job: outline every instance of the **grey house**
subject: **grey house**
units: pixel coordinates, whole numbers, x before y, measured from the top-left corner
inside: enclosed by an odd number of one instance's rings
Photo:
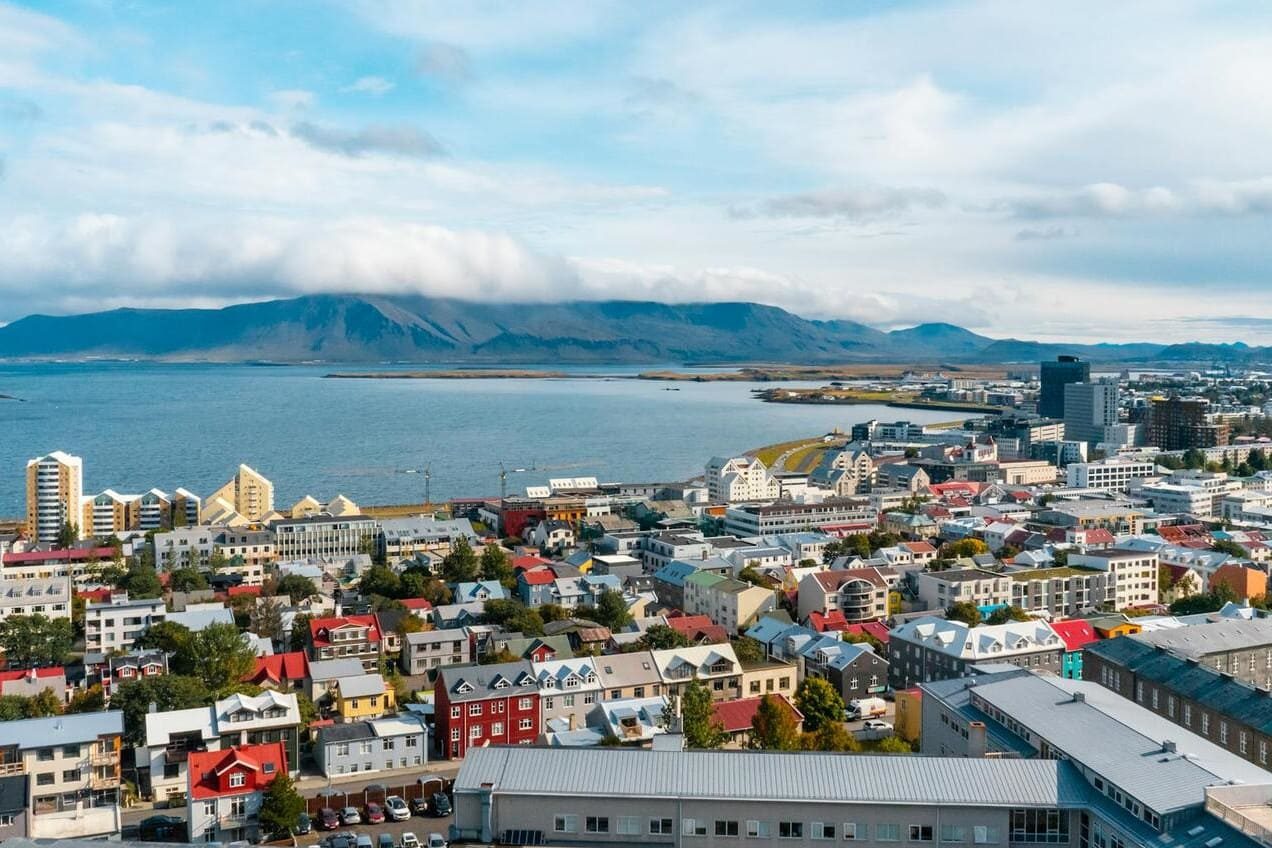
[[[419,675],[434,671],[441,666],[471,663],[473,659],[472,643],[466,630],[462,628],[451,628],[409,633],[405,635],[402,653],[402,666],[408,675]]]
[[[321,773],[328,777],[346,774],[416,769],[427,762],[428,732],[422,718],[409,712],[394,717],[321,727],[314,748],[314,757]]]

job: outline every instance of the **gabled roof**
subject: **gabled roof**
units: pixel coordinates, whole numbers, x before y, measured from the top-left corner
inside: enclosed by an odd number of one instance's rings
[[[335,683],[341,696],[346,698],[357,697],[367,697],[379,695],[385,693],[386,685],[382,676],[378,674],[368,673],[354,676],[338,678]]]
[[[271,682],[277,684],[286,681],[295,681],[304,679],[308,673],[308,658],[303,650],[258,657],[253,671],[245,680],[256,683]]]
[[[519,579],[528,585],[547,585],[553,583],[556,578],[554,572],[549,568],[542,566],[535,566],[521,572]]]
[[[1067,651],[1071,652],[1081,650],[1089,644],[1096,642],[1099,638],[1089,621],[1082,619],[1069,620],[1052,622],[1052,629],[1060,636],[1064,643]]]
[[[721,701],[712,703],[712,714],[727,733],[736,733],[748,731],[752,728],[755,715],[763,700],[763,696]],[[781,694],[771,695],[798,723],[803,721],[803,714]]]
[[[315,647],[328,647],[331,643],[329,634],[332,630],[355,627],[363,627],[368,628],[367,640],[375,644],[381,640],[381,635],[377,617],[373,614],[367,615],[352,615],[314,619],[310,623],[310,632],[312,641]]]
[[[438,672],[437,688],[445,690],[450,701],[455,702],[480,700],[491,697],[503,697],[524,696],[538,693],[538,684],[530,662],[524,660],[515,662],[478,666],[464,666],[442,667]]]
[[[284,743],[280,741],[265,744],[237,746],[227,750],[192,752],[187,757],[190,787],[190,797],[195,800],[205,800],[223,796],[228,797],[258,791],[261,786],[270,782],[277,774],[288,771]],[[248,780],[243,787],[221,790],[216,778],[228,771],[235,768],[251,773],[255,779]]]

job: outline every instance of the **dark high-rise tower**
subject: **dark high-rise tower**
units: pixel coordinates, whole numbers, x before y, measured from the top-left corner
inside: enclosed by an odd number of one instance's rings
[[[1090,382],[1090,365],[1075,356],[1062,355],[1054,362],[1041,362],[1041,388],[1038,404],[1038,414],[1045,418],[1064,419],[1064,402],[1065,386],[1072,383]]]

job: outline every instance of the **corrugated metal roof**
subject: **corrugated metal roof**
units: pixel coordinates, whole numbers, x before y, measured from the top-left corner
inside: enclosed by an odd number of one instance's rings
[[[477,791],[484,784],[494,784],[496,791],[509,794],[712,799],[887,804],[963,804],[971,806],[1086,806],[1089,798],[1088,786],[1070,764],[1049,760],[985,759],[943,759],[923,757],[734,751],[660,751],[615,749],[551,749],[514,746],[472,749],[465,758],[454,787],[457,793]]]
[[[123,713],[118,711],[59,715],[50,717],[0,722],[0,746],[16,746],[21,749],[26,749],[89,742],[101,736],[118,735],[123,734]]]

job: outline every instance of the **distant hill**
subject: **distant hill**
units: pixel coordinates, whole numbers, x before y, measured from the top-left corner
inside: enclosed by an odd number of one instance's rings
[[[1065,352],[1099,361],[1118,362],[1155,359],[1243,361],[1266,354],[1267,350],[1225,345],[1066,345],[988,338],[951,324],[934,323],[888,332],[845,320],[807,320],[779,308],[751,303],[666,304],[634,301],[575,302],[548,304],[489,304],[416,296],[317,295],[209,309],[124,309],[61,317],[32,315],[0,328],[0,358],[130,357],[172,360],[330,362],[580,363],[765,362],[810,363],[863,361],[1033,362]]]

